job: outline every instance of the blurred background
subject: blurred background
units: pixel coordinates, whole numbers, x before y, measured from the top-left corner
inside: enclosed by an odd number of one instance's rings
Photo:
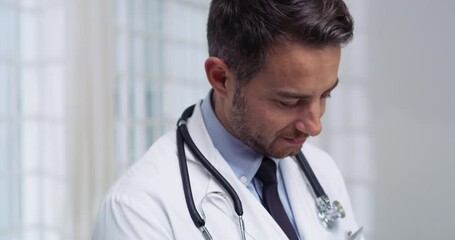
[[[100,200],[110,185],[131,163],[139,158],[157,137],[172,129],[178,116],[185,107],[204,97],[209,89],[202,65],[207,55],[205,29],[209,0],[0,0],[0,240],[25,240],[90,239],[94,219]],[[453,239],[451,228],[455,223],[455,189],[453,185],[455,169],[455,101],[452,95],[455,83],[452,71],[455,67],[455,25],[453,19],[455,2],[448,0],[347,0],[356,22],[355,40],[344,48],[340,72],[340,86],[333,92],[324,121],[325,127],[322,135],[311,141],[332,154],[344,174],[358,222],[364,225],[368,240],[439,239]]]

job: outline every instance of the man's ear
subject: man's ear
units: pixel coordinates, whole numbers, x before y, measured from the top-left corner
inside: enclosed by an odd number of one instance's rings
[[[233,76],[228,66],[224,62],[224,61],[218,58],[214,57],[209,57],[205,62],[205,70],[207,77],[210,84],[216,93],[226,98],[228,93],[229,88],[233,87]]]

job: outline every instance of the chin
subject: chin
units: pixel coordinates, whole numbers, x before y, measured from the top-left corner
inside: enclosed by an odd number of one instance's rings
[[[268,156],[279,159],[287,157],[294,156],[300,152],[300,147],[299,149],[295,149],[286,151],[275,151],[267,153]]]
[[[302,145],[292,145],[286,144],[288,143],[283,144],[280,142],[276,142],[274,143],[269,145],[267,149],[269,151],[266,151],[269,156],[276,158],[283,158],[296,155],[297,154],[301,151]]]

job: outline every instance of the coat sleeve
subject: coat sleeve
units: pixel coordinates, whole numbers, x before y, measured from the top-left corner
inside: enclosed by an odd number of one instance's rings
[[[172,233],[163,225],[163,221],[158,221],[162,217],[154,216],[151,209],[147,209],[139,204],[140,203],[126,196],[118,195],[110,195],[105,198],[100,207],[96,221],[92,240],[104,240],[149,239],[173,239]]]

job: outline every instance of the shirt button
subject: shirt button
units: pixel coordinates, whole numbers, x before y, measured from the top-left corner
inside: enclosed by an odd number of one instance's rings
[[[242,176],[241,175],[240,180],[242,184],[246,184],[248,182],[248,178],[246,176]]]

